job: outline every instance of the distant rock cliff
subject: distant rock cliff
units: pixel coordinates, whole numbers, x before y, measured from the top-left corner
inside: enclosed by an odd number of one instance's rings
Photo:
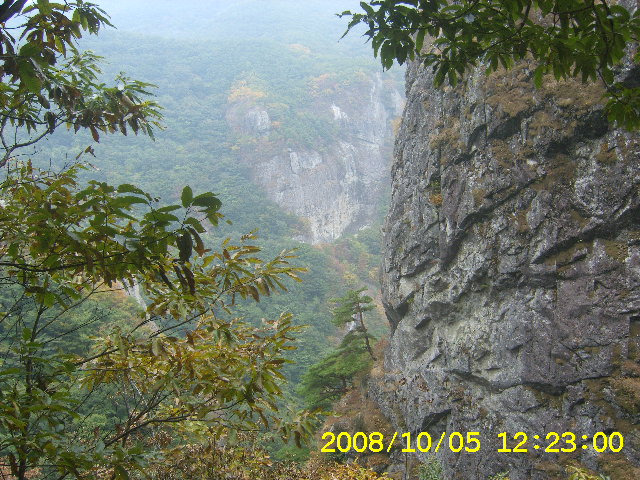
[[[548,79],[539,91],[532,86],[532,71],[525,63],[509,73],[499,72],[486,78],[479,70],[458,88],[433,89],[431,71],[413,65],[407,73],[407,105],[397,140],[392,175],[392,202],[386,223],[383,295],[393,334],[386,354],[384,374],[371,380],[370,393],[399,431],[429,432],[438,439],[442,432],[481,432],[482,447],[478,453],[455,453],[443,447],[438,454],[448,478],[471,480],[509,471],[511,480],[565,478],[564,467],[570,461],[609,473],[612,479],[640,479],[640,136],[610,127],[599,103],[603,91],[597,86]],[[595,454],[593,448],[583,449],[597,431],[608,435],[615,431],[624,434],[624,449],[619,453]],[[544,451],[554,438],[544,439],[549,432],[575,432],[577,446],[574,452],[557,454]],[[500,432],[528,434],[527,453],[498,453]],[[629,82],[639,81],[640,72],[627,69],[621,74]],[[572,450],[566,435],[554,447]]]
[[[237,150],[242,161],[250,167],[254,182],[265,189],[269,197],[289,212],[301,217],[307,228],[301,239],[314,243],[331,241],[346,232],[351,233],[377,219],[383,192],[388,183],[393,135],[392,123],[402,112],[404,101],[391,79],[361,74],[347,84],[341,84],[329,75],[318,78],[310,88],[304,113],[287,111],[287,119],[299,114],[301,126],[305,121],[313,125],[313,135],[325,128],[324,137],[302,142],[289,134],[282,122],[271,118],[281,105],[269,103],[261,92],[247,92],[248,88],[243,85],[244,93],[231,98],[227,113],[227,120],[239,139]]]

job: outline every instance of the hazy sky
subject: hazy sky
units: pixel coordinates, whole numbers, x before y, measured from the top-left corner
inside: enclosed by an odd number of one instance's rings
[[[346,28],[347,19],[335,17],[336,13],[349,9],[359,10],[358,0],[183,0],[94,0],[111,15],[113,22],[119,30],[170,37],[182,37],[231,38],[235,36],[252,37],[268,36],[275,39],[285,30],[290,37],[282,40],[297,40],[303,42],[306,36],[323,32],[337,41]],[[355,35],[345,41],[350,42],[356,39],[362,44],[362,40]]]

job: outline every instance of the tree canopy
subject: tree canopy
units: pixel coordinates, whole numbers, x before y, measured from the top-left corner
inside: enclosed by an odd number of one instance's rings
[[[108,15],[92,2],[0,1],[0,134],[1,146],[0,214],[0,475],[18,479],[107,479],[196,477],[263,478],[377,478],[359,467],[328,467],[308,475],[299,468],[273,468],[257,438],[268,431],[299,441],[309,435],[316,414],[291,407],[284,399],[285,370],[297,330],[292,318],[283,302],[263,311],[253,305],[274,293],[285,290],[306,269],[292,265],[293,251],[272,248],[262,251],[251,232],[235,241],[214,233],[222,216],[219,196],[188,187],[174,188],[168,202],[131,183],[116,184],[90,179],[88,157],[104,133],[141,133],[151,136],[160,125],[160,108],[151,97],[152,85],[118,75],[112,87],[102,82],[97,55],[78,49],[77,39],[111,25]],[[43,140],[61,127],[92,135],[75,137],[83,152],[69,160],[68,151],[58,144],[45,168],[33,154]],[[139,291],[140,309],[123,291]]]
[[[160,114],[157,103],[145,97],[149,95],[150,84],[130,79],[124,74],[118,75],[113,86],[108,87],[98,79],[100,58],[89,51],[79,51],[76,42],[84,33],[97,34],[104,26],[111,26],[107,14],[96,5],[82,0],[60,3],[41,0],[30,2],[23,0],[5,0],[0,7],[0,113],[0,137],[4,151],[0,166],[4,166],[16,150],[36,143],[62,125],[77,132],[81,129],[89,129],[95,141],[99,140],[100,132],[112,133],[118,130],[126,135],[128,130],[153,136],[153,129],[159,127]],[[13,127],[16,134],[12,143],[9,132]]]
[[[255,327],[233,316],[233,308],[240,299],[256,300],[284,287],[283,278],[296,278],[300,269],[288,265],[292,254],[284,252],[267,262],[257,257],[261,249],[251,244],[254,236],[248,234],[238,246],[226,240],[216,253],[206,247],[199,235],[217,219],[219,202],[211,193],[195,195],[185,186],[181,205],[157,206],[151,196],[131,185],[112,186],[96,181],[83,188],[76,182],[76,166],[60,173],[35,169],[28,161],[16,166],[10,163],[9,177],[0,184],[3,214],[0,220],[0,285],[2,289],[0,321],[0,456],[17,479],[25,479],[32,471],[82,478],[99,467],[121,479],[161,455],[165,448],[145,444],[144,439],[169,425],[195,422],[220,439],[235,431],[254,430],[278,423],[284,355],[292,347],[294,328],[289,313]],[[102,323],[99,318],[72,316],[88,299],[137,284],[149,300],[147,310],[118,324]],[[110,418],[96,419],[96,402]],[[88,342],[78,343],[79,333],[88,333]]]
[[[366,371],[375,359],[370,342],[372,338],[364,321],[364,313],[375,309],[372,298],[364,293],[366,288],[355,289],[348,289],[343,296],[330,300],[334,305],[332,312],[332,321],[336,326],[349,328],[338,347],[315,363],[309,369],[301,378],[299,392],[305,400],[309,408],[319,408],[328,409],[333,402],[349,391],[357,375]]]
[[[347,334],[336,349],[309,368],[302,377],[299,392],[305,400],[309,408],[315,409],[319,408],[330,409],[332,403],[349,391],[353,384],[355,376],[365,371],[371,366],[372,358],[369,354],[362,330],[355,330]]]
[[[290,265],[292,253],[284,250],[270,260],[262,259],[253,234],[243,236],[238,244],[227,239],[214,252],[201,236],[218,224],[221,201],[212,192],[196,193],[189,187],[183,187],[179,204],[168,205],[132,184],[113,185],[98,181],[80,182],[78,173],[87,166],[80,156],[60,170],[35,167],[24,148],[34,145],[63,123],[75,131],[87,129],[98,142],[99,131],[127,133],[128,128],[151,135],[160,117],[155,101],[147,100],[146,84],[120,76],[116,88],[97,82],[96,56],[78,51],[75,41],[84,32],[95,33],[110,21],[96,5],[80,0],[63,4],[40,0],[36,3],[5,1],[0,7],[0,42],[4,62],[0,95],[0,132],[6,176],[0,183],[0,464],[0,471],[21,480],[37,475],[42,478],[127,478],[153,464],[163,463],[177,444],[185,446],[199,434],[222,439],[231,448],[238,433],[279,426],[281,433],[299,439],[310,431],[307,413],[281,415],[284,354],[291,349],[295,328],[288,313],[253,325],[234,315],[234,307],[243,300],[257,301],[285,287],[285,279],[297,280],[301,268]],[[102,316],[77,314],[92,298],[138,287],[148,302],[144,311],[113,322],[113,311]],[[153,443],[160,435],[170,440]],[[83,154],[94,152],[89,145]]]
[[[407,59],[418,58],[435,72],[434,83],[438,86],[447,81],[454,86],[470,67],[483,66],[489,73],[502,67],[508,70],[517,62],[530,58],[534,63],[534,82],[540,87],[545,74],[553,74],[556,79],[577,77],[584,81],[601,81],[606,89],[606,107],[609,119],[628,129],[640,129],[640,87],[637,82],[640,54],[636,46],[640,37],[640,10],[625,7],[624,2],[567,0],[458,0],[373,0],[360,2],[363,12],[344,11],[341,15],[350,17],[347,32],[362,23],[368,28],[364,35],[370,39],[376,56],[380,56],[383,67],[388,70],[395,61],[402,65]],[[619,75],[626,57],[632,65],[631,75],[626,77]]]

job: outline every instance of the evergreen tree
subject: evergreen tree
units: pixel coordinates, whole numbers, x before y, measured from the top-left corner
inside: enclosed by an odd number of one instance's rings
[[[370,336],[364,321],[364,312],[370,311],[374,309],[373,299],[369,296],[364,294],[366,288],[361,288],[357,290],[350,290],[342,297],[331,300],[336,305],[332,312],[333,316],[332,321],[337,327],[343,327],[352,322],[356,322],[356,329],[361,332],[368,352],[372,359],[376,360],[370,344]]]
[[[302,377],[299,392],[310,409],[329,409],[332,403],[348,392],[353,385],[353,380],[358,373],[366,370],[371,364],[372,359],[368,351],[363,332],[359,330],[353,330],[346,335],[338,348],[313,365],[309,369]]]

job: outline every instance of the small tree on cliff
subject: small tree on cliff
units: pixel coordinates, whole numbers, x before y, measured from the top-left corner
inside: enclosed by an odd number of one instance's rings
[[[348,333],[341,342],[340,346],[311,367],[301,378],[300,394],[309,408],[316,409],[329,409],[332,403],[348,392],[353,385],[354,377],[359,373],[368,369],[372,361],[361,330],[355,330]]]
[[[331,300],[336,305],[333,311],[332,323],[339,327],[343,327],[352,322],[356,322],[356,329],[361,332],[368,352],[373,360],[375,359],[370,343],[370,336],[364,321],[364,312],[370,311],[375,308],[372,298],[363,294],[366,288],[362,288],[357,290],[350,290],[342,297]]]
[[[358,290],[348,290],[343,297],[332,299],[334,305],[332,321],[337,327],[344,327],[351,323],[355,323],[356,327],[349,330],[338,347],[315,364],[302,376],[299,391],[309,408],[330,408],[330,404],[349,391],[357,374],[366,370],[375,359],[370,342],[371,338],[364,321],[364,312],[374,310],[373,299],[363,293],[366,289],[362,288]]]

